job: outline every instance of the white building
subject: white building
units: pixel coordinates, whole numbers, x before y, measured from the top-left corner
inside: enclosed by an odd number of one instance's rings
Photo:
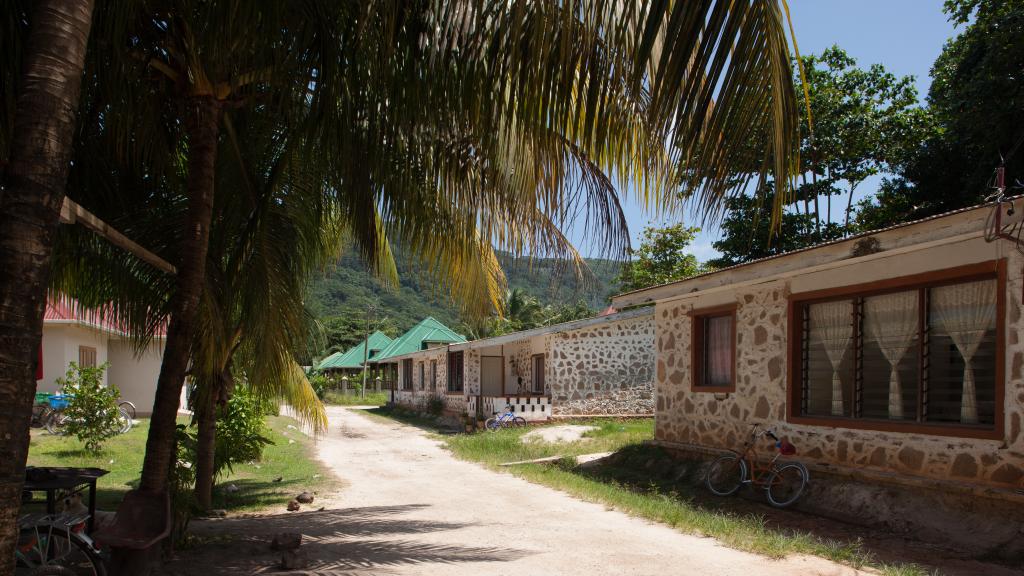
[[[83,309],[74,300],[65,298],[52,298],[48,300],[44,320],[41,361],[41,378],[37,379],[37,392],[58,393],[59,389],[58,379],[63,378],[72,362],[85,366],[97,366],[110,362],[104,376],[104,383],[118,386],[122,399],[130,401],[136,406],[138,415],[148,415],[151,411],[162,359],[165,335],[161,333],[155,336],[147,348],[141,351],[134,350],[127,334],[110,319]],[[182,406],[186,405],[184,389],[182,395]]]

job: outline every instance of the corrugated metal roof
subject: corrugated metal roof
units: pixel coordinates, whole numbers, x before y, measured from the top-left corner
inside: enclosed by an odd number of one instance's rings
[[[127,328],[115,314],[101,309],[85,309],[76,299],[60,295],[52,295],[48,297],[44,317],[44,324],[72,324],[87,327],[125,337],[128,336]],[[166,331],[166,324],[160,324],[152,336],[159,338],[165,337]]]
[[[465,338],[432,317],[427,317],[408,331],[396,339],[379,353],[374,360],[379,362],[389,358],[421,350],[424,342],[443,343],[449,343],[466,342]]]
[[[861,232],[850,236],[784,252],[710,271],[684,278],[621,293],[613,296],[613,302],[622,298],[643,293],[670,286],[683,284],[693,280],[718,275],[722,273],[742,268],[751,267],[765,262],[779,259],[796,254],[811,251],[825,247],[855,241],[865,237],[944,218],[978,209],[994,207],[995,202],[988,202],[952,210],[942,213],[877,229]],[[1001,202],[1011,202],[1024,198],[1024,194],[1004,197]]]
[[[337,352],[327,357],[316,367],[320,370],[331,369],[358,369],[362,367],[364,359],[364,348],[366,344],[366,339],[344,352]],[[379,331],[375,331],[369,338],[369,360],[376,360],[380,353],[393,342],[391,338]]]

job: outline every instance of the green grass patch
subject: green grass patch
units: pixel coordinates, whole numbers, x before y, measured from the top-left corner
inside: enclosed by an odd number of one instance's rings
[[[327,390],[324,393],[323,403],[327,404],[345,406],[384,406],[389,400],[389,392],[368,392],[365,396],[361,397],[357,394],[352,393],[344,394],[336,390]]]
[[[703,489],[701,465],[697,462],[676,460],[661,448],[644,444],[654,436],[654,420],[648,418],[631,420],[581,420],[567,423],[596,426],[579,441],[555,444],[523,441],[520,436],[538,427],[438,436],[456,456],[569,493],[577,498],[670,526],[682,532],[712,537],[733,548],[778,558],[793,554],[815,555],[858,568],[868,565],[890,576],[923,576],[929,573],[916,565],[880,565],[859,541],[838,540],[823,538],[809,532],[782,528],[762,515],[749,511],[757,506],[743,500],[714,498]],[[430,420],[384,410],[376,410],[369,413],[374,418],[389,417],[429,429]],[[610,451],[616,454],[595,465],[582,467],[575,465],[575,455]],[[554,456],[564,456],[554,464],[529,464],[497,468],[500,463],[530,460]]]
[[[267,416],[268,436],[274,443],[266,447],[261,461],[237,465],[219,479],[214,495],[214,506],[231,510],[254,510],[284,504],[303,489],[325,493],[337,488],[337,479],[314,457],[312,440],[300,432],[294,419],[282,416]],[[33,430],[27,463],[32,466],[96,467],[111,471],[97,481],[97,505],[99,509],[114,510],[127,491],[137,486],[142,467],[149,424],[149,419],[141,419],[129,433],[115,437],[106,442],[102,451],[96,454],[85,451],[80,442],[73,437],[53,436],[42,430]],[[232,483],[240,489],[231,495],[223,489]],[[40,505],[45,501],[40,493],[36,497]],[[188,423],[187,418],[178,421]]]

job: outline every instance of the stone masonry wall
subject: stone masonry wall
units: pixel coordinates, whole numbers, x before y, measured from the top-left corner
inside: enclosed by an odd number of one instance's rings
[[[545,347],[549,347],[547,385],[551,394],[553,414],[651,414],[654,408],[653,392],[654,352],[654,319],[650,316],[642,316],[552,335]]]
[[[798,447],[798,457],[806,461],[940,479],[952,479],[993,486],[1020,488],[1024,480],[1024,377],[1024,344],[1020,336],[1024,327],[1021,298],[1023,257],[1009,250],[1007,291],[1005,407],[1005,437],[996,441],[921,434],[800,425],[786,422],[787,382],[786,349],[789,286],[784,280],[745,288],[731,295],[737,305],[736,392],[724,394],[691,391],[690,350],[691,329],[690,310],[708,305],[696,299],[659,303],[656,308],[657,367],[656,436],[659,440],[723,449],[738,448],[749,433],[749,424],[760,423],[773,427]]]

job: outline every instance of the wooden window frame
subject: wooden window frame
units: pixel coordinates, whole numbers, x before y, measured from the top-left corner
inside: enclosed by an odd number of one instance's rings
[[[97,348],[92,346],[79,345],[78,350],[78,365],[83,368],[88,367],[96,367],[98,364],[98,355]],[[91,356],[91,363],[87,363],[83,361],[83,352],[88,352]]]
[[[726,393],[733,393],[736,389],[737,367],[737,324],[736,320],[737,304],[730,304],[721,306],[694,310],[689,313],[691,321],[691,391],[695,392]],[[707,386],[702,384],[703,380],[704,342],[705,338],[704,329],[704,320],[717,317],[730,317],[732,333],[731,342],[732,346],[731,355],[732,374],[731,383],[727,386]]]
[[[865,283],[796,294],[789,296],[787,322],[788,328],[787,363],[787,400],[786,415],[787,421],[796,424],[840,428],[997,440],[1003,439],[1005,434],[1004,411],[1006,346],[1005,341],[1006,295],[1006,258],[980,263]],[[843,416],[804,415],[799,412],[802,401],[802,358],[803,321],[799,310],[805,305],[830,301],[846,297],[865,297],[916,289],[924,289],[987,279],[996,279],[996,323],[994,397],[994,420],[992,426],[945,423],[929,423],[922,421],[921,398],[922,386],[918,383],[918,420],[906,422]]]

